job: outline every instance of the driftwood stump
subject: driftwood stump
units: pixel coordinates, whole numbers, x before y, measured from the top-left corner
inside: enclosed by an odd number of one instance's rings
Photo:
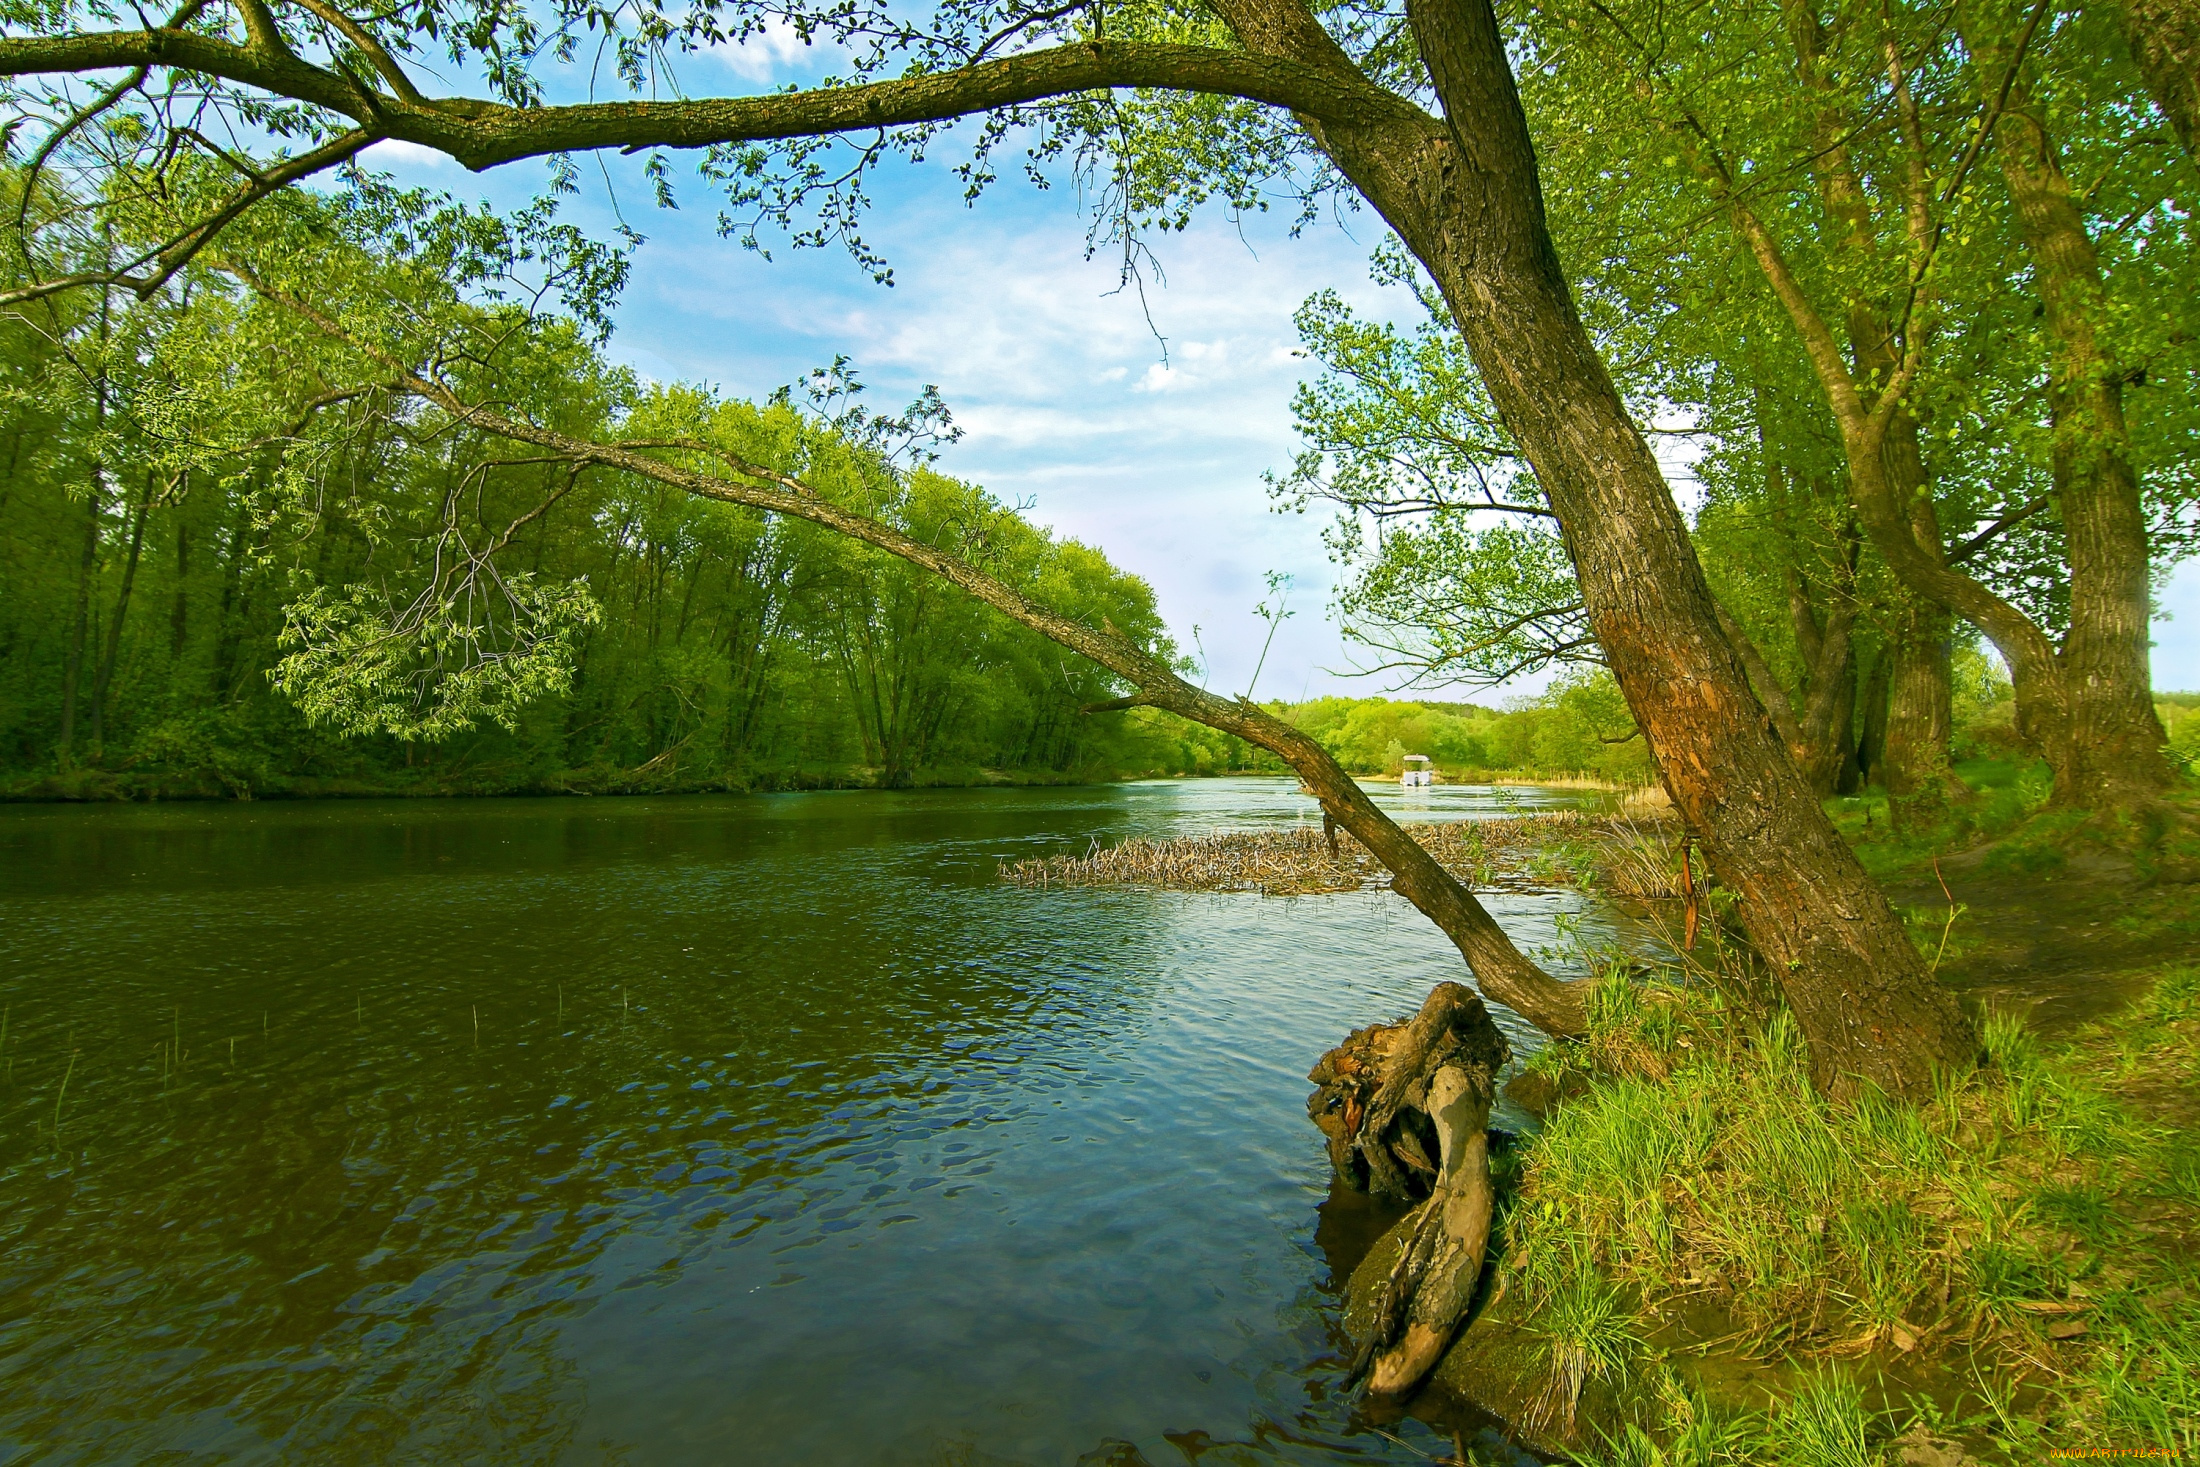
[[[1370,1331],[1360,1344],[1352,1375],[1372,1364],[1370,1391],[1385,1395],[1401,1394],[1416,1385],[1437,1362],[1471,1303],[1487,1247],[1492,1199],[1487,1156],[1487,1124],[1497,1076],[1508,1058],[1508,1046],[1477,995],[1459,983],[1440,983],[1410,1020],[1358,1030],[1319,1061],[1307,1078],[1318,1087],[1308,1101],[1309,1114],[1327,1139],[1331,1162],[1345,1186],[1420,1204],[1401,1224],[1407,1240],[1375,1300]]]

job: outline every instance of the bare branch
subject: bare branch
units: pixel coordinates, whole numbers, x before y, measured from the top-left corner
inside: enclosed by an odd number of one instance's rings
[[[2051,491],[2037,496],[2023,505],[2006,513],[1960,544],[1948,557],[1946,563],[1952,567],[1967,563],[1995,540],[2052,504],[2056,495]]]

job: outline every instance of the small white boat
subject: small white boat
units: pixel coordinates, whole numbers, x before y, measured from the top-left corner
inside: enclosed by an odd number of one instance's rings
[[[1402,788],[1414,788],[1427,787],[1433,785],[1433,776],[1429,756],[1418,754],[1405,754],[1403,758],[1403,769],[1400,782]]]

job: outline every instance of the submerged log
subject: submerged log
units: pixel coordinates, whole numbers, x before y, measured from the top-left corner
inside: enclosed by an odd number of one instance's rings
[[[1438,1361],[1471,1302],[1487,1249],[1492,1200],[1487,1157],[1487,1124],[1497,1076],[1508,1057],[1508,1046],[1477,995],[1457,982],[1439,984],[1410,1021],[1358,1030],[1318,1062],[1307,1078],[1318,1087],[1308,1102],[1309,1114],[1327,1138],[1330,1158],[1340,1180],[1352,1188],[1421,1204],[1401,1225],[1409,1239],[1377,1293],[1352,1374],[1371,1366],[1370,1391],[1398,1395],[1414,1387]]]

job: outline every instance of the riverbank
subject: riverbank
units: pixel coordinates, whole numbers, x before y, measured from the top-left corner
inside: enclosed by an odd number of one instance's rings
[[[1535,1069],[1570,1096],[1507,1161],[1501,1191],[1503,1245],[1480,1312],[1447,1356],[1415,1414],[1438,1417],[1463,1407],[1498,1413],[1538,1449],[1638,1467],[1687,1462],[1946,1467],[2099,1449],[2174,1456],[2200,1449],[2200,1100],[2200,967],[2157,969],[2135,1004],[2059,1037],[2040,1035],[2019,1012],[1989,1016],[1985,1062],[1915,1111],[1874,1099],[1832,1106],[1810,1091],[1792,1021],[1698,986],[1609,985],[1587,1044],[1542,1051]],[[1386,1266],[1385,1240],[1355,1273],[1355,1306]]]
[[[604,768],[567,770],[544,776],[515,779],[502,770],[426,769],[375,776],[352,774],[291,774],[213,769],[181,771],[84,768],[24,775],[0,782],[0,803],[118,803],[171,801],[480,798],[571,795],[648,796],[910,788],[1073,787],[1135,777],[1104,770],[1080,771],[1014,770],[956,766],[912,770],[896,783],[883,768],[858,765],[818,765],[782,770],[761,771],[735,778],[680,779],[678,774]]]

